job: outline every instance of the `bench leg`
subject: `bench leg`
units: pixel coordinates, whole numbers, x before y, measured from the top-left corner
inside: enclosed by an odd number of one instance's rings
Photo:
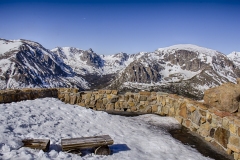
[[[94,152],[95,152],[96,155],[110,155],[111,151],[110,153],[110,149],[106,144],[105,146],[101,146],[96,148]]]

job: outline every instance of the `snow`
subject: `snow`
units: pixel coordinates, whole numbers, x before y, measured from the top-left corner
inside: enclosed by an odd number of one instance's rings
[[[19,46],[22,45],[22,42],[18,40],[10,41],[8,41],[0,39],[0,55],[4,54],[4,53],[9,51],[18,49]]]
[[[175,82],[183,80],[185,80],[189,79],[193,77],[201,72],[201,70],[200,70],[196,72],[191,71],[189,70],[185,70],[180,67],[182,66],[176,65],[172,65],[168,62],[165,67],[160,73],[163,77],[163,82]]]
[[[235,51],[227,55],[228,58],[233,61],[236,66],[240,67],[240,52],[235,52]]]
[[[173,52],[174,54],[175,50],[186,50],[199,53],[203,53],[208,56],[212,56],[211,57],[218,55],[216,54],[222,54],[218,52],[218,51],[206,48],[191,44],[176,44],[178,45],[173,45],[169,47],[162,48],[158,48],[157,51],[166,52]]]
[[[136,160],[140,159],[163,160],[167,159],[170,160],[182,159],[195,160],[205,160],[209,158],[203,156],[196,150],[186,145],[171,137],[167,130],[171,129],[178,128],[179,124],[174,118],[168,117],[162,117],[155,115],[144,115],[136,117],[125,117],[114,115],[110,115],[100,111],[95,111],[74,105],[66,104],[54,98],[44,98],[42,99],[30,100],[14,103],[4,104],[0,104],[0,110],[1,114],[0,121],[0,159],[110,159],[127,159]],[[114,154],[107,156],[100,156],[89,153],[82,157],[70,153],[62,152],[60,146],[61,138],[69,138],[87,136],[103,135],[104,134],[109,134],[113,139],[115,143],[109,147]],[[25,138],[50,138],[50,151],[45,153],[43,151],[21,147],[21,140]]]

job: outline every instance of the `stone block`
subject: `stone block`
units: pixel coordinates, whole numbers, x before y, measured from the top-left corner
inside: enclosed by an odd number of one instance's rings
[[[140,91],[139,93],[140,95],[149,96],[151,95],[151,92],[145,91]]]
[[[222,125],[222,127],[228,130],[229,128],[229,120],[227,118],[223,118]]]
[[[179,110],[179,115],[186,119],[187,117],[187,110],[186,103],[182,103],[179,109],[180,111]]]
[[[228,148],[233,151],[239,153],[240,153],[240,147],[239,146],[235,146],[230,144],[227,144],[227,148]]]
[[[190,120],[186,120],[185,123],[185,127],[189,128],[191,125],[191,121]]]
[[[206,115],[206,119],[210,124],[212,121],[212,116],[208,111]]]
[[[128,107],[130,108],[136,106],[134,102],[127,102]]]
[[[166,115],[170,114],[169,113],[169,108],[170,107],[166,106],[161,109],[163,109],[163,113]]]
[[[107,98],[108,100],[112,99],[113,96],[111,94],[107,94]]]
[[[192,122],[198,125],[200,125],[201,114],[200,114],[199,110],[194,111],[191,115],[191,118]]]
[[[239,152],[235,152],[233,153],[234,157],[234,160],[240,160],[240,156]]]
[[[229,126],[229,130],[232,134],[237,135],[237,131],[238,127],[232,123],[230,123]]]
[[[105,90],[106,94],[111,94],[112,90]]]
[[[143,96],[141,95],[139,99],[141,101],[146,101],[147,100],[147,96]]]
[[[77,97],[76,94],[71,94],[70,99],[70,104],[76,104]]]
[[[178,116],[176,116],[175,118],[181,125],[183,121],[183,118]]]
[[[101,94],[105,94],[106,93],[105,90],[99,90],[98,93]]]
[[[108,99],[107,98],[103,98],[103,104],[106,105],[108,103]]]
[[[152,113],[152,108],[151,107],[147,107],[147,111],[146,112],[148,113]]]
[[[111,94],[116,95],[118,94],[118,91],[116,90],[112,90]]]
[[[169,110],[169,116],[173,117],[174,115],[175,117],[175,111],[174,107],[171,107]]]
[[[231,135],[229,138],[229,144],[240,147],[240,141],[239,137]]]
[[[114,110],[114,103],[108,103],[106,106],[106,110]]]
[[[79,106],[85,107],[85,103],[83,102],[78,103]]]
[[[136,112],[137,111],[137,107],[135,106],[133,106],[130,108],[131,112]]]
[[[212,141],[212,138],[210,137],[204,137],[204,139],[208,142]]]
[[[201,117],[200,122],[202,124],[206,123],[206,118],[205,117]]]
[[[70,97],[69,93],[65,93],[64,100],[65,103],[69,103],[70,101]]]
[[[209,123],[205,123],[203,124],[199,127],[198,132],[202,137],[206,137],[210,135],[210,130],[211,128]]]
[[[238,127],[240,127],[240,117],[234,117],[234,124]]]
[[[188,107],[188,109],[191,113],[195,111],[197,109],[193,106],[189,106],[191,107]]]
[[[156,105],[152,105],[152,113],[154,113],[158,112],[158,106]]]
[[[214,139],[225,148],[227,148],[228,140],[230,136],[230,132],[227,130],[223,128],[219,127],[218,127],[214,134]]]
[[[135,94],[134,96],[134,100],[135,102],[139,102],[140,100],[140,95],[139,94]]]
[[[85,99],[85,105],[88,106],[89,105],[91,100],[89,99]]]
[[[203,110],[199,110],[199,112],[202,116],[206,116],[206,111]]]
[[[110,98],[110,103],[114,103],[118,101],[118,96],[112,96],[111,100]]]

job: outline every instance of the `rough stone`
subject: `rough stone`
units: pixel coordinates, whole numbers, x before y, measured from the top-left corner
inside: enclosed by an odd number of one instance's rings
[[[185,123],[185,124],[188,129],[191,125],[191,121],[190,120],[186,120]]]
[[[189,106],[191,107],[188,107],[188,110],[191,112],[193,112],[197,109],[193,106]]]
[[[217,108],[218,110],[233,113],[237,111],[239,107],[240,89],[240,84],[226,83],[222,85],[217,87],[211,88],[205,91],[204,96],[204,101],[208,106]]]
[[[212,121],[212,116],[208,111],[206,115],[206,119],[210,124]]]
[[[239,137],[231,135],[229,138],[229,144],[240,147],[240,141]]]
[[[228,131],[229,127],[229,122],[227,118],[223,118],[222,124],[223,128],[227,129]]]
[[[183,117],[183,118],[187,118],[187,111],[186,102],[185,102],[181,104],[180,109],[179,115]]]
[[[199,110],[197,110],[193,112],[191,118],[192,122],[198,125],[200,124],[201,114],[200,115]]]
[[[76,104],[77,97],[76,94],[74,94],[70,96],[70,104]]]
[[[156,105],[152,105],[152,113],[156,113],[158,110],[158,106]]]
[[[135,103],[133,102],[127,102],[127,104],[130,108],[131,107],[135,106]]]
[[[106,110],[114,110],[114,103],[108,103],[106,106]]]
[[[225,148],[227,148],[228,141],[230,134],[231,133],[227,130],[223,128],[219,127],[218,127],[216,131],[215,130],[214,139]]]
[[[139,99],[141,101],[146,101],[147,100],[147,96],[143,96],[141,95]]]
[[[130,108],[132,112],[133,112],[137,111],[137,107],[135,106],[133,106]]]
[[[112,90],[111,94],[116,95],[118,94],[118,91],[116,90]]]
[[[106,94],[111,94],[112,90],[105,90]]]
[[[151,92],[145,91],[140,91],[139,94],[141,95],[150,96],[151,94]]]
[[[171,107],[169,110],[169,116],[173,116],[172,117],[175,115],[175,111],[174,107]]]
[[[226,146],[233,151],[239,153],[240,153],[240,148],[236,146],[229,144]]]
[[[99,90],[98,93],[101,94],[105,94],[105,90]]]
[[[117,97],[119,96],[113,96],[110,100],[111,103],[113,103],[117,102],[119,98]]]
[[[175,118],[181,125],[183,121],[183,118],[178,116],[176,116]]]
[[[232,123],[230,123],[229,126],[229,130],[232,134],[236,135],[237,133],[237,127]]]

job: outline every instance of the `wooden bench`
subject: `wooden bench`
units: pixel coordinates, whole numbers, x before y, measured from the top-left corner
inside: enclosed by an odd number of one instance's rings
[[[101,135],[103,136],[85,137],[78,138],[62,139],[61,142],[62,150],[68,152],[75,153],[80,152],[81,155],[80,149],[87,149],[92,148],[94,149],[94,153],[98,155],[110,155],[110,153],[111,153],[109,148],[108,145],[112,145],[114,142],[112,138],[108,135]]]
[[[34,149],[39,149],[45,151],[43,152],[47,152],[49,149],[50,144],[50,140],[48,139],[24,139],[23,141],[22,139],[23,145],[22,147],[28,147]]]

